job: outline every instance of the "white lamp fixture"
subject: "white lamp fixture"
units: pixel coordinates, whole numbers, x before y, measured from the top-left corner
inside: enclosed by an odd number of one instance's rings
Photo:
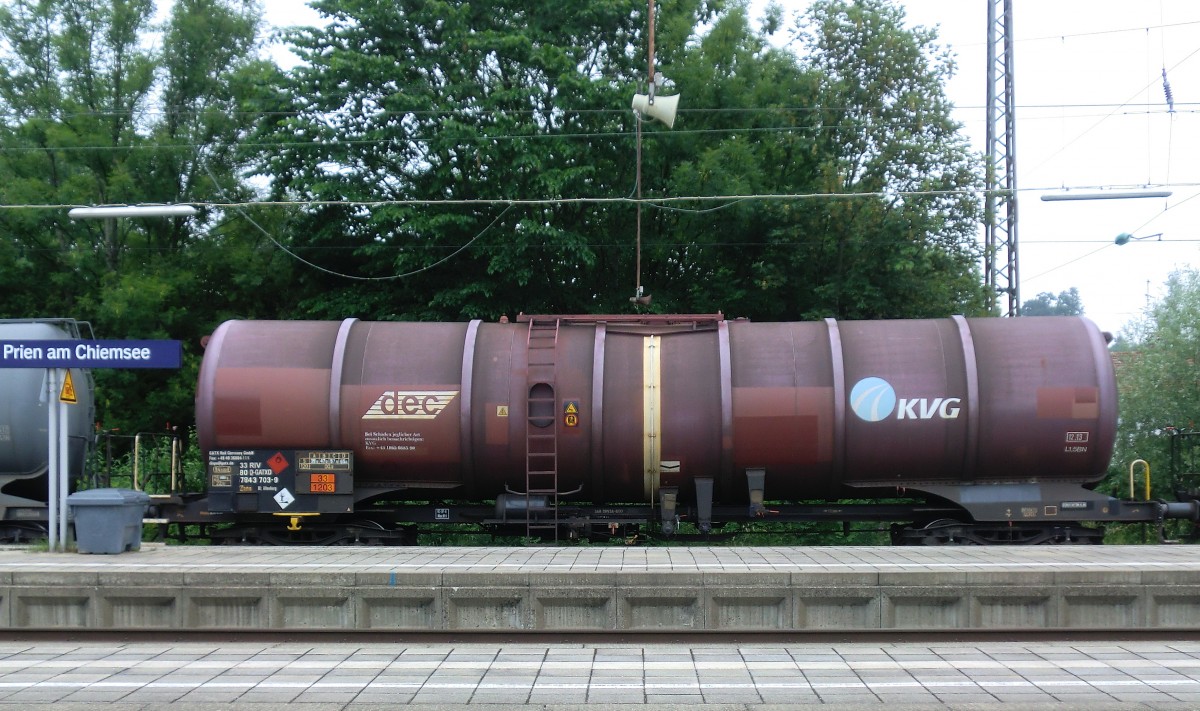
[[[121,205],[73,208],[67,213],[71,219],[92,219],[142,217],[190,217],[195,215],[197,211],[193,205],[179,204],[181,205],[137,205],[133,206]]]

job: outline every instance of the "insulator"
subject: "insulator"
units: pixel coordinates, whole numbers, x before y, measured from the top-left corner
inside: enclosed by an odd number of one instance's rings
[[[1163,68],[1162,73],[1164,93],[1169,112],[1173,113],[1174,111],[1173,93],[1167,76],[1165,68]]]

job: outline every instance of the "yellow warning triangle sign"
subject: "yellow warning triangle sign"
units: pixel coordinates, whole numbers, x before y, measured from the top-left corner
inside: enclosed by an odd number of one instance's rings
[[[65,370],[65,378],[60,393],[60,402],[72,404],[77,404],[78,401],[70,370]]]
[[[565,410],[565,414],[578,414],[578,410],[576,405],[573,401],[569,401],[566,406]]]

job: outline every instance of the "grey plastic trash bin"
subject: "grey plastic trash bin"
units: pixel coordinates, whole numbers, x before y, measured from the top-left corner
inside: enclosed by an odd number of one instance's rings
[[[150,496],[143,492],[127,489],[112,488],[81,491],[68,495],[67,502],[73,513],[77,548],[80,553],[116,554],[140,549],[143,517],[150,500]]]

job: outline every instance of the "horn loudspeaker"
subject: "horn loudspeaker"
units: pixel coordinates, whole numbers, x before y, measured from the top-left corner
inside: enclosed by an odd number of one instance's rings
[[[660,121],[669,128],[673,128],[677,106],[680,95],[664,96],[656,96],[653,105],[649,100],[649,96],[645,94],[635,94],[632,103],[632,109],[641,115]]]

